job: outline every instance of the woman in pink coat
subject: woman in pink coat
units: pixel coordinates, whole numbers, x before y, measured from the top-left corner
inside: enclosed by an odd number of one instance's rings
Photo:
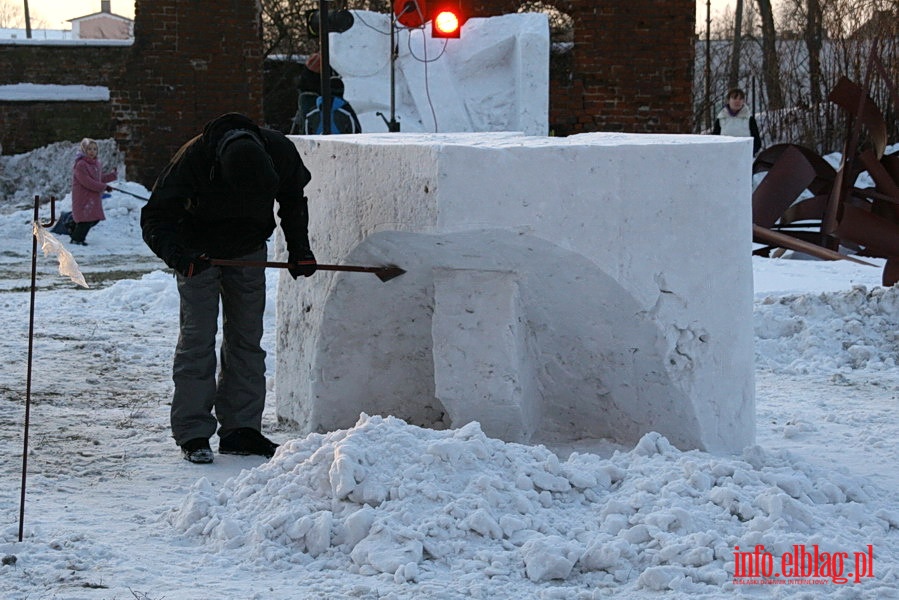
[[[71,240],[73,244],[86,245],[85,239],[89,230],[101,220],[105,219],[101,197],[102,192],[108,190],[107,182],[117,179],[117,170],[106,174],[102,174],[102,166],[97,157],[98,153],[98,144],[90,138],[84,138],[80,144],[80,150],[75,161],[73,172],[72,197],[72,215],[75,225],[71,233]]]

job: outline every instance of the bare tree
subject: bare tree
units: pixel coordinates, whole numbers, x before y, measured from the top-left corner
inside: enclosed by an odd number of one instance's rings
[[[819,104],[822,99],[822,86],[821,55],[824,34],[822,9],[819,0],[806,0],[806,22],[803,36],[808,55],[809,87],[811,104]]]
[[[13,4],[11,0],[0,0],[0,27],[7,28],[12,28],[21,27],[23,23],[21,8],[18,6]]]
[[[733,88],[738,87],[740,76],[740,57],[742,49],[742,32],[743,10],[743,0],[736,0],[736,7],[734,17],[734,28],[731,57],[731,62],[728,80],[728,87]]]
[[[762,24],[762,65],[769,110],[778,110],[784,107],[783,93],[781,85],[779,64],[777,48],[777,37],[771,0],[757,0]]]
[[[550,39],[552,43],[569,43],[573,42],[574,36],[574,23],[572,17],[554,6],[538,0],[526,0],[518,9],[519,13],[535,12],[546,14],[550,29]]]

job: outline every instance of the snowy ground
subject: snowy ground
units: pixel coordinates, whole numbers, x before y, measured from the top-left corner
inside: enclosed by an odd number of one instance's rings
[[[880,270],[847,263],[755,259],[758,443],[737,457],[678,451],[657,435],[648,435],[633,449],[593,443],[557,450],[504,443],[484,437],[475,425],[443,432],[420,430],[390,418],[364,417],[350,430],[302,438],[274,418],[274,393],[270,390],[265,431],[284,446],[272,460],[219,455],[211,466],[184,462],[169,435],[170,362],[177,332],[177,295],[173,279],[141,243],[137,222],[142,201],[118,192],[106,202],[108,219],[88,234],[89,247],[70,246],[91,287],[82,290],[56,273],[56,260],[39,255],[24,540],[18,541],[30,296],[31,210],[0,215],[0,343],[1,452],[7,457],[0,469],[0,587],[3,599],[227,599],[460,598],[511,599],[678,598],[899,598],[899,423],[897,419],[899,290],[878,288]],[[842,574],[858,571],[854,560],[873,550],[873,575],[839,584],[835,567],[811,584],[734,583],[734,547],[749,550],[762,543],[778,564],[797,546],[847,557]],[[267,313],[266,348],[274,351],[274,308]],[[273,302],[277,272],[268,281]],[[135,183],[126,188],[145,195]]]

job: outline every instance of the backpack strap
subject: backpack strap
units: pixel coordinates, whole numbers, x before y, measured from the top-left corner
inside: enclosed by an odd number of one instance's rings
[[[322,124],[320,108],[314,108],[305,115],[304,122],[304,130],[305,134],[309,135],[322,133]]]

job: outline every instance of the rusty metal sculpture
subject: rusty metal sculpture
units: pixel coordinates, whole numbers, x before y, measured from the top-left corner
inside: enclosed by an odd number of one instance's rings
[[[899,152],[885,156],[887,129],[883,115],[862,87],[843,77],[829,94],[828,99],[842,109],[847,117],[847,137],[839,167],[835,169],[821,157],[809,149],[794,144],[778,144],[760,153],[753,165],[753,173],[766,172],[765,177],[752,194],[753,241],[763,245],[753,254],[767,256],[776,248],[791,249],[828,260],[842,259],[865,263],[857,258],[839,252],[841,247],[855,252],[856,256],[886,258],[882,279],[884,286],[899,283]],[[895,88],[872,49],[868,72],[876,69],[884,80],[898,109],[899,101]],[[875,184],[873,188],[861,188],[856,185],[858,176],[866,170]]]

